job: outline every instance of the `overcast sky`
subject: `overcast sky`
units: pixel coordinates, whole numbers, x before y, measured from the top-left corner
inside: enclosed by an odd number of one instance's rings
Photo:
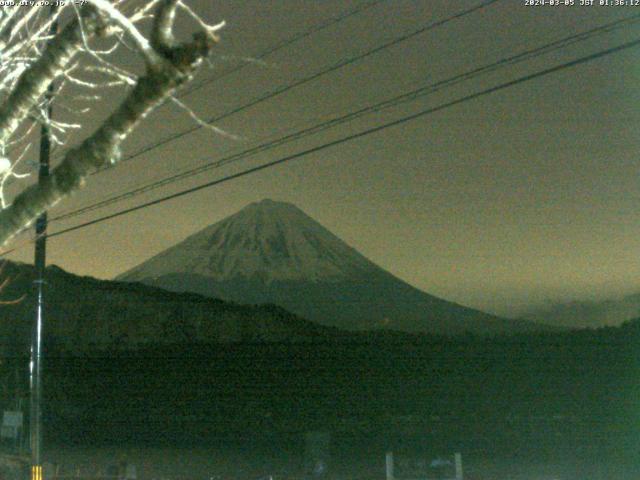
[[[253,175],[49,240],[48,260],[74,273],[109,279],[248,204],[266,198],[292,202],[379,265],[426,292],[488,311],[513,315],[528,306],[557,300],[599,298],[640,291],[640,241],[638,165],[640,142],[640,48],[635,48],[506,89]],[[526,6],[524,0],[504,0],[406,41],[217,123],[237,140],[203,129],[91,178],[84,191],[57,207],[52,215],[67,212],[193,166],[216,160],[301,128],[553,41],[640,12],[640,7]],[[261,95],[423,26],[472,7],[481,1],[387,0],[258,61],[256,55],[275,44],[365,2],[345,1],[200,1],[192,3],[209,21],[227,20],[212,66],[202,73],[195,84],[247,62],[247,66],[182,98],[204,118],[226,112]],[[50,225],[54,231],[308,148],[440,104],[482,89],[640,37],[640,22],[624,28],[376,114],[85,215]],[[193,125],[190,118],[171,106],[155,112],[126,144],[129,152]],[[90,125],[114,104],[98,104],[86,119]],[[21,247],[11,258],[32,262],[32,246]]]

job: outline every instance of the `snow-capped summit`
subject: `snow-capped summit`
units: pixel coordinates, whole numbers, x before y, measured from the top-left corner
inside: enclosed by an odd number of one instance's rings
[[[337,281],[357,277],[377,267],[322,226],[292,204],[266,199],[249,205],[237,213],[206,228],[121,276],[131,281],[159,278],[164,275],[180,273],[204,276],[223,281],[238,278],[256,278],[265,283],[276,281]]]
[[[241,303],[273,303],[301,316],[319,323],[349,329],[363,329],[383,327],[414,332],[458,333],[468,331],[481,333],[510,332],[537,329],[532,322],[506,320],[434,297],[409,285],[370,261],[292,204],[270,200],[249,204],[239,212],[204,229],[120,276],[119,280],[140,282],[175,291],[189,291]]]

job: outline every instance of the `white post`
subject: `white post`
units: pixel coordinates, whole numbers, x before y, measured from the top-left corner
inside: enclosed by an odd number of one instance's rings
[[[455,463],[455,468],[456,480],[463,480],[463,471],[462,464],[461,453],[455,453],[454,457]]]
[[[387,452],[386,455],[386,480],[394,480],[394,466],[393,453],[391,452]]]

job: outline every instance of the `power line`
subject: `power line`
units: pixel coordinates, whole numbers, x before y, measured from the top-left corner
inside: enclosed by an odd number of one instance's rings
[[[365,11],[388,0],[373,0],[346,11],[339,15],[328,19],[304,31],[298,33],[284,40],[269,47],[254,57],[254,60],[261,60],[280,50],[329,27],[341,22],[355,15]],[[212,77],[204,80],[196,85],[193,85],[181,92],[177,97],[181,98],[189,95],[195,91],[209,84],[222,79],[245,68],[250,63],[243,63],[237,66]],[[123,160],[129,160],[131,155]],[[137,152],[131,156],[138,156]]]
[[[396,126],[401,125],[425,116],[496,92],[529,81],[607,56],[616,53],[635,47],[640,46],[640,39],[638,39],[618,46],[604,50],[530,74],[525,75],[518,78],[445,103],[360,132],[314,147],[302,151],[234,174],[151,201],[71,227],[46,235],[50,237],[55,237],[155,205],[233,180],[246,176],[253,173],[339,145]]]
[[[337,16],[328,19],[308,29],[298,33],[284,40],[269,47],[253,58],[260,61],[274,53],[316,33],[330,27],[388,0],[374,0],[369,2],[364,3],[344,12]],[[250,63],[243,63],[237,66],[212,77],[204,80],[179,93],[178,98],[182,98],[207,85],[239,71],[246,67]],[[139,151],[123,159],[124,161],[128,160],[145,152]],[[55,157],[58,159],[64,154],[62,154]],[[110,166],[104,168],[112,168]]]
[[[253,58],[256,60],[261,60],[280,50],[329,27],[341,22],[355,15],[365,11],[388,0],[374,0],[360,5],[337,16],[329,19],[321,23],[269,47]],[[205,86],[239,71],[246,67],[249,63],[242,63],[242,64],[212,77],[204,80],[197,84],[191,86],[180,93],[180,97],[184,97]]]
[[[257,105],[263,102],[283,94],[293,89],[313,81],[323,76],[355,63],[379,52],[415,37],[421,34],[478,11],[501,0],[486,0],[480,4],[443,19],[435,21],[364,52],[340,61],[332,66],[297,80],[292,83],[282,86],[242,105],[219,115],[210,117],[204,120],[204,123],[213,124]],[[104,166],[91,174],[96,174],[127,162],[141,155],[203,128],[200,123],[156,142],[152,143],[125,157],[118,163]]]
[[[530,49],[469,71],[429,85],[421,87],[386,100],[357,110],[341,116],[298,131],[229,156],[164,178],[67,213],[62,214],[52,219],[53,222],[74,217],[156,189],[196,175],[246,158],[256,154],[328,129],[340,124],[350,121],[372,112],[377,112],[397,105],[401,103],[408,102],[452,86],[480,75],[493,72],[500,68],[513,65],[565,47],[578,42],[587,40],[598,34],[610,32],[634,22],[640,21],[640,13],[577,34],[571,35],[536,48]]]

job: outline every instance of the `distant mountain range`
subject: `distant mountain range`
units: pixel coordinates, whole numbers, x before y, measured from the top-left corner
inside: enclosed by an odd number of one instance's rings
[[[619,325],[626,321],[640,317],[640,293],[619,298],[597,301],[576,301],[565,303],[560,303],[544,308],[533,310],[525,314],[520,318],[545,324],[562,327],[584,327],[595,328],[603,326],[614,326]]]
[[[466,332],[482,333],[513,333],[537,330],[544,328],[526,320],[508,320],[441,299],[416,289],[370,261],[292,204],[264,200],[249,205],[237,213],[210,226],[119,276],[118,280],[137,282],[179,292],[191,292],[245,304],[274,303],[304,318],[326,325],[351,330],[385,328],[408,332],[455,334]]]

